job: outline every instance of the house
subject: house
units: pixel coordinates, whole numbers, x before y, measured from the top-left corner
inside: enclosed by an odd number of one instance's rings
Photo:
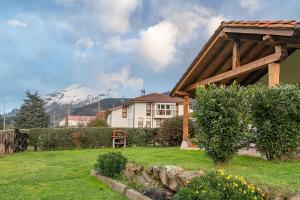
[[[286,21],[278,20],[276,21],[235,21],[223,22],[211,37],[182,76],[173,89],[170,94],[171,97],[184,97],[184,105],[187,105],[190,97],[194,97],[196,88],[201,85],[215,84],[231,85],[234,81],[242,85],[246,85],[261,82],[265,83],[272,87],[282,82],[287,83],[300,83],[300,69],[299,65],[300,59],[300,53],[298,49],[300,48],[300,22],[294,21]],[[184,107],[184,123],[182,148],[188,147],[188,107]]]
[[[80,127],[86,127],[89,122],[95,118],[95,116],[80,116],[72,115],[68,115],[64,117],[64,119],[59,122],[59,127],[73,127],[71,128]]]
[[[131,100],[126,104],[107,110],[107,114],[106,117],[107,123],[110,127],[131,128],[159,128],[161,124],[165,119],[177,116],[183,115],[183,100],[177,97],[173,98],[163,94],[155,93],[150,94],[138,97]]]

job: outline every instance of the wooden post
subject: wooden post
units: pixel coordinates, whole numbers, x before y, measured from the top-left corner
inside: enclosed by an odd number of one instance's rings
[[[276,62],[272,63],[271,62],[268,66],[268,70],[269,82],[269,87],[273,87],[279,84],[280,78],[280,63]]]
[[[240,53],[239,48],[240,44],[238,40],[235,40],[233,45],[232,58],[232,69],[237,69],[235,68],[240,67]]]
[[[181,146],[182,149],[187,148],[188,148],[188,133],[189,129],[188,125],[189,119],[189,96],[184,96],[183,109],[183,113],[184,111],[183,116],[183,140]]]

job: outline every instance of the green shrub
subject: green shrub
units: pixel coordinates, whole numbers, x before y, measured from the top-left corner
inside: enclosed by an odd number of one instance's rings
[[[89,148],[112,147],[112,138],[111,138],[114,128],[107,128],[101,127],[103,128],[54,128],[56,129],[48,128],[40,128],[30,129],[28,134],[29,136],[28,145],[33,146],[37,149],[44,150],[70,149],[79,148]],[[155,143],[155,138],[157,133],[157,129],[147,129],[127,128],[129,129],[124,129],[127,133],[128,136],[127,141],[127,145],[130,146],[132,145],[141,146],[151,145]]]
[[[251,112],[253,120],[254,132],[256,139],[256,145],[259,151],[260,152],[265,155],[268,160],[272,160],[275,159],[280,160],[293,157],[296,151],[296,147],[299,145],[300,137],[300,90],[299,86],[291,85],[282,85],[274,88],[262,87],[252,87],[253,95],[251,106]]]
[[[159,142],[157,137],[158,131],[158,129],[154,128],[144,128],[140,129],[134,128],[129,128],[131,129],[126,129],[128,136],[128,144],[132,146],[132,145],[139,146],[153,146],[157,143]]]
[[[169,146],[176,146],[180,145],[182,141],[183,127],[183,117],[178,117],[179,116],[176,117],[165,119],[158,131],[158,137],[160,141],[161,144]],[[195,135],[195,124],[190,119],[189,121],[189,136],[192,137]]]
[[[97,118],[91,120],[87,125],[89,127],[106,127],[108,126],[105,120],[102,119],[98,117],[95,117]]]
[[[200,87],[197,89],[196,96],[197,103],[194,112],[194,116],[196,119],[199,130],[198,134],[200,139],[199,143],[200,147],[205,149],[206,154],[213,160],[215,164],[222,164],[228,162],[233,156],[242,146],[247,141],[249,133],[248,126],[249,121],[248,120],[245,103],[241,89],[238,85],[234,84],[228,87],[211,85],[206,87]]]
[[[265,199],[265,195],[261,191],[251,184],[249,183],[242,177],[233,176],[224,174],[224,173],[221,169],[217,172],[211,172],[207,173],[203,176],[192,179],[190,183],[185,187],[179,190],[179,191],[175,196],[175,200],[204,200],[208,199],[219,200],[260,200]]]
[[[106,176],[113,178],[117,177],[122,171],[125,167],[127,162],[127,159],[120,153],[122,152],[110,152],[108,153],[102,154],[98,156],[97,163],[95,164],[95,168],[98,173],[103,175]]]

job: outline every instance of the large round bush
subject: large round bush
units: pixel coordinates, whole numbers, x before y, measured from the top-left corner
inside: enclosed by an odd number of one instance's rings
[[[168,146],[176,146],[180,145],[182,141],[183,127],[183,117],[177,117],[179,116],[171,118],[165,119],[165,120],[161,125],[161,126],[158,131],[158,136],[161,144]],[[189,121],[189,136],[192,137],[195,135],[195,124],[190,119]]]
[[[242,90],[238,85],[234,84],[228,87],[212,85],[205,87],[200,87],[197,89],[196,96],[197,104],[194,113],[197,123],[199,129],[200,147],[205,149],[206,154],[213,160],[215,164],[222,164],[228,162],[247,140],[249,135],[249,128],[248,130],[249,119],[246,114],[246,105]]]
[[[261,200],[265,199],[265,195],[258,189],[253,185],[249,183],[242,177],[227,175],[221,170],[217,172],[209,172],[203,176],[194,178],[187,186],[179,190],[179,191],[175,196],[175,200],[205,200],[209,199],[218,200]]]
[[[122,152],[110,152],[108,153],[102,154],[98,156],[97,163],[95,164],[95,168],[98,173],[103,175],[106,176],[113,178],[117,177],[122,171],[125,167],[127,163],[127,159],[120,153]]]
[[[259,151],[260,152],[265,155],[268,160],[272,160],[274,159],[281,160],[292,157],[296,154],[296,149],[299,144],[300,138],[300,90],[299,86],[293,85],[281,85],[281,86],[270,88],[266,87],[253,87],[251,91],[254,91],[250,109],[253,119],[254,133],[256,137],[256,145]]]

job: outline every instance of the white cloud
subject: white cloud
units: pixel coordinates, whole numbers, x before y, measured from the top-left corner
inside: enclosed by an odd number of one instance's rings
[[[89,39],[91,38],[86,37],[82,37],[76,42],[76,46],[79,47],[87,48],[88,49],[93,48],[94,44],[93,40]]]
[[[77,60],[85,60],[87,56],[86,53],[81,51],[82,50],[76,49],[73,54],[73,58]]]
[[[136,77],[130,77],[130,68],[128,67],[124,67],[126,68],[122,68],[119,72],[114,72],[106,74],[101,74],[98,78],[98,82],[102,84],[100,85],[107,90],[116,91],[120,89],[131,89],[138,90],[143,88],[143,79]]]
[[[137,41],[136,39],[131,39],[123,40],[120,36],[116,36],[116,37],[111,38],[106,41],[103,45],[101,45],[103,48],[112,50],[120,52],[131,52],[133,51]]]
[[[148,62],[146,65],[151,67],[155,72],[160,72],[167,68],[174,59],[176,52],[176,43],[178,32],[177,27],[171,23],[166,21],[163,21],[155,25],[148,27],[146,30],[140,31],[138,38],[125,39],[121,39],[119,36],[109,39],[102,47],[116,51],[123,52],[130,52],[134,53],[136,57]]]
[[[109,31],[122,33],[128,31],[130,28],[130,17],[133,12],[136,8],[138,6],[139,0],[117,0],[119,1],[113,0],[90,0],[92,1],[87,1],[88,6],[92,11],[100,22],[105,31]]]
[[[148,28],[140,33],[139,43],[138,48],[138,53],[146,60],[152,62],[152,66],[155,71],[159,72],[167,68],[169,64],[173,61],[176,51],[176,42],[178,31],[177,27],[173,25],[173,24],[169,22],[164,21]]]
[[[207,25],[207,31],[209,35],[212,35],[221,24],[221,22],[226,20],[226,18],[221,15],[219,16],[214,16],[209,19]]]
[[[130,30],[130,18],[131,16],[138,6],[141,0],[55,0],[55,4],[64,6],[68,8],[73,7],[82,8],[86,14],[85,13],[84,17],[88,17],[84,20],[89,26],[93,26],[93,28],[101,30],[107,32],[112,32],[123,33]],[[71,20],[75,23],[83,17],[79,14],[75,13],[77,15],[71,16]]]
[[[8,26],[17,27],[25,27],[28,25],[26,23],[17,19],[11,19],[7,21],[6,20],[6,24],[10,25]]]
[[[240,0],[240,3],[241,7],[247,9],[250,13],[254,13],[256,11],[260,9],[260,1],[258,0]]]
[[[206,38],[213,34],[216,29],[225,19],[222,15],[214,15],[214,12],[207,8],[193,5],[178,4],[174,5],[173,4],[169,7],[165,7],[161,9],[162,20],[156,24],[147,28],[147,29],[140,31],[139,35],[135,38],[123,39],[118,36],[110,39],[102,46],[105,48],[121,52],[133,52],[138,59],[143,59],[148,67],[150,67],[156,72],[161,72],[172,66],[172,64],[176,59],[176,54],[178,51],[179,46],[190,41],[193,37],[202,37]]]

